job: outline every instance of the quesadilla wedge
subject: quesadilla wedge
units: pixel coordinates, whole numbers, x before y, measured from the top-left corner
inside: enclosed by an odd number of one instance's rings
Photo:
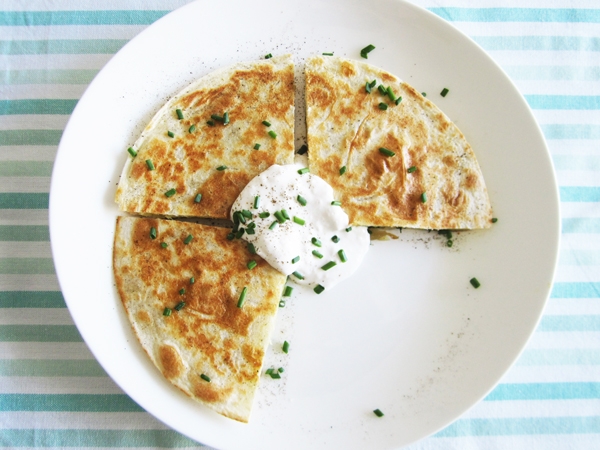
[[[248,422],[264,356],[286,278],[258,256],[250,253],[241,240],[227,240],[228,229],[185,222],[149,218],[117,217],[113,264],[117,288],[131,324],[143,348],[164,377],[189,396],[231,419]],[[252,259],[257,265],[250,271],[246,265]]]
[[[246,184],[255,176],[272,165],[292,163],[294,156],[294,66],[290,55],[263,60],[237,64],[211,73],[201,78],[170,99],[155,115],[131,149],[116,192],[116,201],[122,211],[146,215],[199,217],[226,219],[233,202]]]
[[[491,226],[491,207],[482,173],[474,153],[463,134],[439,108],[412,87],[391,74],[366,63],[335,57],[314,56],[308,59],[305,67],[309,164],[311,172],[326,180],[333,188],[352,224],[366,226],[422,228],[427,229],[477,229]]]

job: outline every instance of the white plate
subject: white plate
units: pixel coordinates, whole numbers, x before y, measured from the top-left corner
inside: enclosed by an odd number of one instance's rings
[[[507,77],[478,46],[447,23],[428,12],[403,1],[233,0],[226,3],[205,1],[194,2],[162,18],[126,45],[101,71],[80,100],[63,135],[54,167],[50,201],[50,229],[55,266],[66,302],[83,338],[103,367],[119,386],[146,410],[175,429],[203,443],[220,448],[393,448],[416,441],[446,426],[487,394],[519,355],[540,318],[552,284],[559,239],[558,193],[550,158],[541,133],[525,101]],[[120,213],[112,200],[120,172],[127,157],[126,151],[162,102],[197,77],[230,63],[291,51],[300,63],[305,55],[334,51],[336,55],[359,59],[360,49],[370,43],[377,47],[367,61],[394,73],[429,95],[461,128],[477,153],[498,221],[490,231],[462,232],[450,250],[435,232],[405,231],[398,240],[375,242],[357,275],[324,295],[297,294],[281,312],[266,364],[286,367],[283,380],[262,379],[250,425],[244,425],[221,417],[184,396],[163,379],[144,354],[130,328],[114,287],[111,258],[115,218]],[[287,357],[279,349],[284,338],[292,344]],[[475,275],[483,285],[476,291],[468,282]],[[371,413],[377,407],[386,414],[382,419]],[[445,86],[451,91],[444,99],[438,94]]]

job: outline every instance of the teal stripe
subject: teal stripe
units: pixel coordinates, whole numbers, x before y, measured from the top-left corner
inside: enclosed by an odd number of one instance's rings
[[[28,226],[24,225],[0,225],[0,241],[49,241],[49,227],[45,225],[32,225]]]
[[[0,193],[0,209],[47,209],[49,202],[49,193]]]
[[[103,377],[107,376],[105,372],[96,360],[92,359],[88,360],[50,360],[44,359],[40,360],[24,359],[5,359],[0,361],[0,376],[23,377],[57,377],[61,376],[66,377]]]
[[[150,10],[114,10],[112,11],[4,11],[0,12],[0,26],[24,26],[65,25],[147,25],[152,23],[167,14],[170,11]]]
[[[600,218],[567,218],[562,220],[562,233],[600,233]]]
[[[71,114],[78,100],[76,99],[25,99],[21,100],[0,100],[0,115],[19,115],[42,114],[46,114],[67,115]]]
[[[559,155],[553,155],[552,157],[555,169],[558,170],[579,170],[600,171],[600,155],[569,155],[561,154]]]
[[[18,40],[0,41],[0,54],[11,55],[57,54],[114,54],[126,44],[129,40],[115,39],[92,39],[88,40],[70,39],[64,39],[62,40]]]
[[[600,331],[600,315],[544,315],[541,320],[536,331],[543,332],[589,332]]]
[[[57,411],[80,412],[140,412],[144,410],[127,396],[123,394],[14,394],[0,394],[0,411],[36,411],[40,412]]]
[[[592,66],[503,66],[503,68],[513,80],[539,80],[562,81],[600,81],[600,67]]]
[[[199,448],[200,444],[172,430],[146,430],[142,429],[130,430],[73,429],[9,429],[2,431],[0,438],[0,445],[4,442],[10,447],[16,448],[23,447],[64,448],[86,448],[90,447],[111,448],[129,448],[133,447],[140,448]]]
[[[570,186],[568,187],[560,187],[560,200],[563,202],[600,202],[600,187],[592,186],[593,187],[583,186]]]
[[[58,291],[0,291],[0,308],[65,308],[66,306],[62,293]]]
[[[556,383],[521,383],[499,384],[485,399],[485,401],[529,400],[555,400],[578,399],[595,399],[600,398],[600,383],[596,382],[560,382]]]
[[[52,258],[0,258],[0,274],[54,274],[55,272]]]
[[[82,338],[74,325],[0,325],[0,341],[5,342],[82,342]]]
[[[60,69],[52,70],[12,70],[0,71],[0,84],[10,85],[33,84],[89,84],[98,72],[98,70],[72,69]]]
[[[473,39],[487,51],[587,51],[600,51],[600,38],[594,37],[570,36],[472,36]]]
[[[449,21],[467,22],[564,22],[587,23],[600,23],[600,10],[596,9],[580,9],[512,8],[472,8],[450,7],[434,7],[428,9],[437,15]]]
[[[63,130],[0,130],[0,146],[32,145],[58,145],[62,134]]]
[[[556,282],[553,286],[551,294],[551,298],[600,298],[600,282]]]
[[[531,350],[525,350],[518,360],[516,365],[525,366],[563,365],[600,365],[600,350],[596,349],[533,349]]]
[[[596,250],[565,250],[561,251],[559,259],[559,264],[562,265],[591,266],[589,265],[600,265],[600,252]]]
[[[2,161],[0,164],[0,176],[46,176],[48,177],[52,175],[53,161]]]
[[[600,109],[600,96],[582,96],[560,95],[525,95],[526,100],[532,109],[549,110],[596,110]]]
[[[547,124],[541,126],[546,139],[600,139],[600,126],[596,125],[582,124]]]
[[[513,418],[471,419],[460,419],[433,436],[437,437],[482,436],[536,435],[564,435],[600,433],[600,416],[584,416],[582,417],[547,417]]]

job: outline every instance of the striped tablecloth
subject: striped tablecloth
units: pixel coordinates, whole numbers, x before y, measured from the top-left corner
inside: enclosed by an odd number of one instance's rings
[[[55,276],[50,249],[47,212],[51,171],[61,133],[77,101],[98,70],[130,39],[162,15],[188,2],[184,0],[0,0],[0,235],[0,447],[142,447],[146,448],[203,447],[159,423],[120,391],[88,352],[69,316]],[[547,138],[560,185],[562,217],[562,245],[557,277],[544,317],[523,355],[488,397],[446,429],[410,447],[414,449],[591,449],[600,447],[600,1],[583,0],[413,0],[447,20],[478,42],[510,75],[531,106]]]

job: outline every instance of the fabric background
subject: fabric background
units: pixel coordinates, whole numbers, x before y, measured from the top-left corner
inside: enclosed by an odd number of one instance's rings
[[[183,0],[0,0],[0,447],[11,448],[98,448],[199,448],[203,447],[158,422],[120,391],[90,354],[74,326],[59,289],[51,256],[48,226],[48,197],[51,173],[59,139],[74,106],[97,72],[126,42],[163,15],[189,1]],[[600,2],[579,0],[412,0],[454,24],[483,47],[511,77],[532,108],[548,142],[560,186],[562,225],[561,252],[556,280],[544,317],[524,353],[495,390],[457,421],[435,435],[411,446],[411,450],[458,449],[599,449],[600,443]]]

